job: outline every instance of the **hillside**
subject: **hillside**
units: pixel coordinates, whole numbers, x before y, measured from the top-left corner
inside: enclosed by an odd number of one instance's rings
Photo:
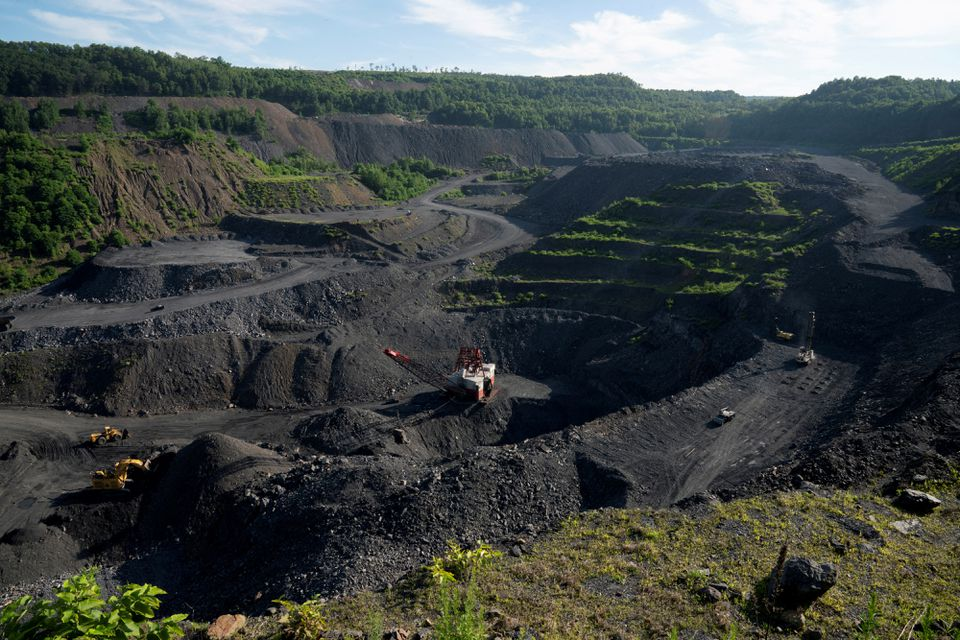
[[[12,96],[97,94],[139,96],[231,96],[258,98],[282,104],[300,115],[313,116],[339,112],[370,114],[399,114],[433,123],[503,128],[537,128],[584,132],[627,132],[634,136],[707,138],[716,136],[707,132],[704,123],[711,118],[751,107],[751,103],[732,92],[665,91],[644,89],[625,76],[613,74],[551,78],[451,72],[422,73],[341,71],[330,73],[296,70],[235,68],[220,58],[208,60],[128,48],[103,46],[69,47],[54,44],[1,42],[0,47],[0,94]]]
[[[181,234],[211,232],[225,215],[242,208],[327,209],[371,205],[375,196],[345,169],[363,163],[387,165],[402,158],[417,157],[457,167],[477,167],[487,155],[506,154],[524,166],[550,162],[579,162],[578,156],[639,153],[645,149],[626,134],[568,134],[544,129],[506,130],[410,123],[393,116],[302,118],[276,103],[240,98],[166,98],[85,96],[66,98],[26,98],[3,101],[0,127],[28,133],[32,113],[32,136],[41,145],[30,153],[64,155],[59,181],[71,180],[78,198],[96,203],[98,221],[89,223],[77,236],[58,223],[47,224],[50,247],[43,248],[36,232],[29,242],[37,246],[31,253],[25,242],[16,246],[0,272],[0,289],[19,289],[49,281],[108,243],[116,245]],[[308,173],[297,166],[296,153],[312,158]],[[44,112],[46,122],[36,120]]]
[[[233,638],[316,640],[781,639],[960,640],[960,213],[956,82],[896,78],[836,80],[795,99],[746,99],[731,92],[653,91],[617,74],[551,78],[413,71],[324,72],[234,67],[224,61],[116,47],[0,42],[0,461],[0,636],[30,640],[96,637],[222,639],[219,625],[246,624]],[[151,632],[149,617],[189,611]]]
[[[808,94],[765,106],[750,113],[732,117],[730,138],[753,141],[818,145],[851,149],[862,146],[957,136],[960,131],[960,81],[915,79],[909,80],[895,76],[877,79],[865,78],[840,79],[827,82]]]

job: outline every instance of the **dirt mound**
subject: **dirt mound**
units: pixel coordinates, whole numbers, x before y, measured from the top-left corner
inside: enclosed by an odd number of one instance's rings
[[[200,510],[195,509],[198,491],[191,484],[204,481],[194,453],[189,464],[177,463],[186,473],[173,485],[175,468],[163,483],[187,493],[179,508],[191,515],[187,529],[183,518],[165,520],[174,525],[165,544],[147,546],[136,559],[120,565],[118,574],[123,580],[140,581],[149,578],[172,593],[165,602],[174,609],[187,606],[201,615],[212,615],[222,607],[263,610],[278,596],[301,600],[318,593],[330,595],[390,582],[442,550],[447,539],[506,541],[522,533],[528,537],[553,525],[580,506],[580,486],[575,464],[549,440],[535,445],[481,450],[466,458],[436,466],[389,456],[367,456],[305,460],[284,473],[276,473],[240,486],[232,481],[218,488],[236,487],[227,493],[208,492]],[[197,443],[197,450],[208,450],[212,445]]]
[[[389,419],[374,411],[349,407],[342,407],[333,411],[321,414],[301,422],[294,430],[294,435],[303,443],[319,451],[336,455],[354,453],[368,444],[371,428],[387,423],[393,423]]]
[[[224,496],[236,488],[266,475],[286,470],[290,466],[282,457],[271,451],[220,433],[212,433],[200,437],[179,451],[144,508],[140,522],[142,535],[147,539],[165,537],[169,531],[180,535],[206,528],[217,518]]]
[[[105,302],[132,302],[181,295],[194,291],[235,285],[259,280],[268,274],[278,273],[290,267],[290,261],[284,259],[257,257],[249,252],[249,245],[238,241],[219,240],[203,242],[189,241],[151,242],[148,246],[106,250],[71,277],[66,290],[72,290],[78,299]]]
[[[60,528],[51,527],[40,523],[9,531],[0,538],[0,585],[8,586],[31,582],[41,578],[55,576],[79,567],[80,546],[72,537]],[[3,592],[0,590],[0,602],[4,602]]]

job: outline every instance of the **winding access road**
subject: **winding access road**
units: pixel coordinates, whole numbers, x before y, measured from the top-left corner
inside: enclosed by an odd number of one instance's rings
[[[259,280],[235,286],[196,291],[181,295],[133,302],[111,303],[78,302],[62,296],[36,292],[21,298],[17,305],[2,311],[16,316],[12,330],[29,330],[44,327],[58,327],[62,328],[118,325],[141,322],[146,318],[173,313],[226,300],[254,297],[267,293],[366,269],[372,268],[351,258],[315,256],[295,259],[293,268],[266,276]],[[402,208],[424,217],[435,216],[438,209],[464,216],[481,224],[473,224],[465,244],[434,258],[409,262],[406,266],[419,270],[431,269],[533,240],[533,236],[505,217],[489,212],[436,203],[435,199],[441,194],[460,187],[474,179],[476,175],[468,175],[441,184],[409,202]],[[397,217],[398,207],[383,207],[379,209],[318,214],[277,214],[265,217],[299,223],[330,224],[379,220]],[[225,254],[234,254],[236,241],[212,240],[203,242],[209,248],[197,257],[180,251],[181,264],[201,264],[205,262],[226,260],[229,256],[218,257],[215,249],[208,246],[223,243],[232,245]],[[148,246],[128,250],[136,253],[129,262],[132,268],[149,266],[154,252]],[[164,260],[168,265],[172,261],[165,256]],[[159,304],[164,309],[154,311]]]

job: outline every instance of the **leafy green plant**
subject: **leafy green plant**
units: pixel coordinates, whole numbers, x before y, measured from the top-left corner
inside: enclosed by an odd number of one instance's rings
[[[281,599],[273,600],[287,611],[281,620],[282,636],[291,640],[318,640],[326,630],[327,626],[326,618],[322,610],[322,604],[318,599],[314,598],[301,603]]]
[[[428,571],[437,586],[437,604],[440,614],[434,626],[434,637],[438,640],[481,640],[486,637],[483,610],[477,594],[477,575],[482,568],[501,554],[484,543],[478,543],[475,549],[467,549],[452,541],[448,545],[448,552],[443,556],[434,558],[432,564],[428,566]]]
[[[186,614],[177,614],[155,621],[155,614],[160,605],[159,596],[167,593],[158,587],[147,584],[127,584],[120,593],[104,601],[100,587],[96,580],[96,569],[90,569],[68,579],[55,591],[53,600],[36,600],[30,596],[24,596],[10,603],[0,611],[0,637],[10,640],[58,640],[107,638],[117,640],[170,640],[185,635],[179,624],[188,618]]]
[[[876,593],[871,593],[868,602],[867,608],[857,630],[858,634],[857,637],[861,640],[870,640],[875,638],[875,633],[879,625],[880,611]]]

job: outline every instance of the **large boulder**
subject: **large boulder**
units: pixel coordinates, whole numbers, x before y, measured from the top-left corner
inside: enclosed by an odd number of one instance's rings
[[[942,504],[942,501],[928,493],[912,489],[903,489],[894,502],[897,506],[905,511],[916,514],[923,515],[931,512]]]
[[[796,557],[786,558],[787,547],[783,546],[777,564],[767,579],[765,596],[760,602],[762,615],[771,623],[787,629],[800,630],[805,625],[804,611],[836,583],[838,569],[831,563],[818,563],[808,558]]]
[[[241,614],[226,614],[218,617],[207,629],[207,637],[211,640],[225,640],[233,636],[245,626],[246,622],[246,617]]]
[[[808,558],[792,557],[785,561],[779,571],[773,575],[772,605],[779,609],[804,611],[836,583],[837,569],[833,563],[818,563]]]

